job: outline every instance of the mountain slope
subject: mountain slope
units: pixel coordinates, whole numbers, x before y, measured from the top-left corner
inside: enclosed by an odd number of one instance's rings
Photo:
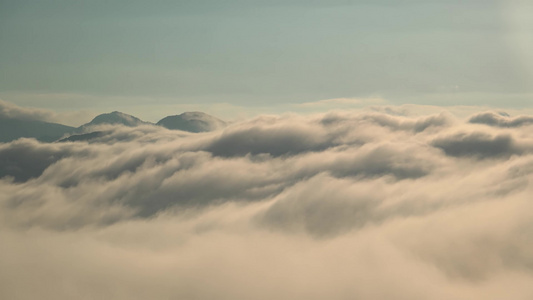
[[[69,126],[41,121],[29,120],[24,120],[4,117],[0,116],[0,142],[9,142],[23,137],[36,139],[43,142],[51,142],[56,140],[75,131],[75,128]]]
[[[101,137],[105,135],[105,133],[101,131],[94,131],[96,132],[92,132],[83,134],[74,134],[62,139],[57,141],[58,142],[68,142],[85,141],[89,141],[96,138]]]

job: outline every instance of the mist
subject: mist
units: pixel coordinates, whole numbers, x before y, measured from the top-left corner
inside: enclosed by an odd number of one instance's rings
[[[304,115],[293,114],[263,115],[237,122],[210,132],[192,133],[150,125],[105,127],[105,133],[85,141],[45,143],[26,138],[0,145],[0,299],[424,299],[531,299],[533,295],[533,185],[533,140],[531,115],[511,116],[494,111],[478,111],[463,119],[445,110],[431,114],[415,113],[400,115],[389,110],[353,110]]]

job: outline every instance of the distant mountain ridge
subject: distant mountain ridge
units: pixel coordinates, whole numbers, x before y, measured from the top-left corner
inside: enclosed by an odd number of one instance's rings
[[[9,142],[23,137],[30,138],[34,138],[42,142],[50,142],[59,141],[63,142],[74,141],[85,141],[103,136],[105,133],[98,131],[91,131],[91,127],[95,126],[108,124],[115,125],[122,125],[130,127],[145,125],[161,126],[169,129],[186,131],[196,133],[216,130],[226,126],[227,123],[215,117],[202,112],[185,112],[179,115],[168,116],[162,119],[155,124],[144,121],[134,116],[116,111],[111,112],[98,115],[89,122],[78,127],[68,126],[56,123],[32,120],[12,118],[0,115],[0,142]]]
[[[21,138],[34,138],[43,142],[52,142],[70,134],[76,130],[77,128],[60,124],[34,120],[26,120],[4,117],[0,117],[0,142],[9,142]]]

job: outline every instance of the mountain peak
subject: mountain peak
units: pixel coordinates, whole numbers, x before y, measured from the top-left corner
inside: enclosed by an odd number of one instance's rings
[[[203,132],[212,131],[223,127],[227,124],[225,122],[215,117],[205,113],[196,111],[191,112],[185,112],[179,115],[168,116],[160,120],[156,125],[162,126],[168,129],[173,129],[186,131],[191,132]]]
[[[127,126],[132,127],[140,125],[147,124],[147,123],[131,115],[127,114],[117,111],[112,111],[114,112],[101,114],[97,116],[90,122],[81,127],[85,127],[94,125],[109,124],[121,124]]]

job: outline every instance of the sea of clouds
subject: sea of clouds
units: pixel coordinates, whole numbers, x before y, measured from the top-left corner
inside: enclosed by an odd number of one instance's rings
[[[485,110],[462,119],[449,113],[406,115],[391,107],[383,110],[338,112],[309,115],[265,115],[234,123],[224,129],[208,133],[194,134],[151,126],[105,128],[105,134],[86,142],[40,143],[30,138],[0,144],[0,299],[324,299],[533,299],[533,116],[514,116]]]

